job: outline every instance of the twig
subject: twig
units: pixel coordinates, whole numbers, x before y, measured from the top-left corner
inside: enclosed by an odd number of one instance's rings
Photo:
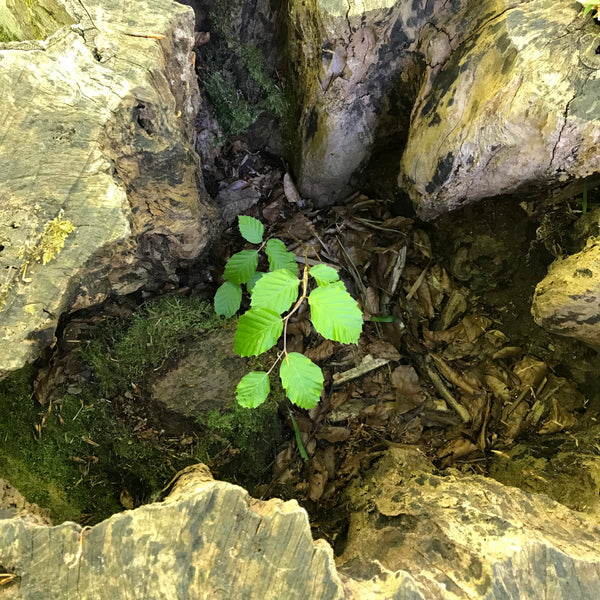
[[[457,373],[439,356],[435,354],[430,354],[436,364],[437,368],[446,379],[470,395],[474,395],[477,391],[471,386]]]
[[[436,390],[442,397],[458,414],[464,423],[468,423],[472,420],[470,414],[464,406],[458,402],[444,384],[441,377],[437,372],[434,366],[430,364],[424,363],[424,368],[431,382]]]
[[[406,297],[406,300],[410,301],[422,284],[429,268],[429,264],[421,273],[415,282],[412,286]]]

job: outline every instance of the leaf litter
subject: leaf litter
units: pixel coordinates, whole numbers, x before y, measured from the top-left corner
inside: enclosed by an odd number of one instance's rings
[[[355,194],[343,205],[316,210],[299,193],[288,173],[254,155],[249,169],[249,150],[243,143],[230,147],[220,172],[213,173],[213,195],[226,190],[228,215],[245,214],[263,221],[267,237],[281,238],[300,266],[324,264],[336,269],[348,292],[358,300],[365,323],[358,345],[342,345],[323,338],[311,328],[306,307],[293,316],[288,325],[288,351],[303,353],[322,367],[325,379],[321,403],[308,412],[292,408],[298,436],[309,461],[302,460],[291,418],[282,411],[282,420],[288,424],[288,438],[274,458],[272,472],[252,493],[266,497],[298,498],[312,514],[320,535],[333,539],[344,517],[339,509],[343,490],[390,447],[410,445],[418,448],[441,468],[452,467],[471,473],[486,474],[490,459],[510,456],[511,447],[520,440],[574,430],[586,412],[587,398],[561,370],[560,360],[537,356],[523,337],[513,341],[509,332],[503,332],[503,308],[486,304],[485,298],[450,273],[451,258],[440,249],[439,235],[434,227],[394,213],[394,202]],[[209,258],[210,279],[221,284],[225,261],[235,253],[247,250],[232,226],[214,245]],[[47,402],[52,385],[74,377],[64,359],[49,362],[37,377],[36,392],[41,403]],[[234,191],[255,190],[250,203],[247,192],[236,206]],[[218,477],[219,466],[230,459],[226,453],[211,464]],[[260,258],[259,271],[269,271],[266,259]],[[148,425],[149,436],[159,435]],[[143,438],[144,426],[135,432]]]

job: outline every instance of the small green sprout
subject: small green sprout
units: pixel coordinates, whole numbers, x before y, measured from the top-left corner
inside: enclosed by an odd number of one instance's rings
[[[281,362],[279,373],[283,387],[291,402],[304,409],[312,409],[320,399],[324,378],[320,367],[300,353],[287,351],[286,333],[289,320],[307,299],[311,313],[311,321],[316,331],[326,338],[343,343],[357,343],[362,331],[362,314],[356,302],[349,294],[335,269],[324,264],[303,267],[302,277],[298,278],[298,268],[294,254],[288,251],[281,240],[271,238],[263,243],[264,227],[256,218],[239,216],[239,232],[249,243],[260,244],[259,250],[243,250],[231,256],[225,267],[224,276],[225,281],[216,292],[214,302],[216,313],[229,318],[240,309],[243,284],[250,294],[251,306],[239,319],[234,341],[234,350],[241,356],[256,356],[272,348],[283,334],[283,349],[268,372],[252,371],[243,377],[236,389],[237,403],[248,408],[255,408],[264,402],[270,392],[269,373]],[[271,269],[267,273],[257,272],[258,252],[264,248]],[[309,292],[309,276],[317,286]]]

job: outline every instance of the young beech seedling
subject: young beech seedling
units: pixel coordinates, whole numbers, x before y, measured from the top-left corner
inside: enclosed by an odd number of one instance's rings
[[[304,301],[308,300],[311,321],[316,331],[326,338],[343,343],[356,343],[362,331],[362,315],[356,301],[349,295],[334,268],[320,263],[310,268],[307,264],[300,279],[294,253],[288,251],[281,240],[272,238],[263,243],[264,227],[258,220],[248,216],[239,216],[239,227],[241,234],[249,243],[260,244],[259,250],[244,250],[233,255],[226,264],[224,272],[225,283],[217,290],[214,301],[216,314],[232,317],[240,307],[244,283],[250,295],[251,308],[240,316],[234,340],[234,351],[241,356],[256,356],[272,348],[283,334],[283,349],[268,372],[252,371],[243,377],[236,389],[237,402],[244,407],[255,408],[265,401],[270,391],[269,375],[279,362],[281,382],[291,402],[304,409],[313,408],[319,401],[323,385],[322,369],[300,353],[286,351],[286,333],[289,319],[300,307]],[[268,273],[257,272],[258,252],[264,248],[271,269]],[[317,286],[309,292],[309,276],[315,281]]]

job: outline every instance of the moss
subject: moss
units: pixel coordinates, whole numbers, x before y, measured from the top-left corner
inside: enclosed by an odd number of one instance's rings
[[[289,3],[289,14],[287,22],[296,26],[288,26],[285,45],[286,57],[285,65],[293,66],[293,71],[284,72],[284,86],[287,108],[285,125],[286,136],[291,146],[291,154],[296,160],[295,170],[298,171],[300,159],[307,153],[301,150],[307,141],[306,137],[308,129],[314,129],[319,139],[312,139],[312,145],[320,146],[326,136],[321,123],[315,123],[313,128],[309,122],[312,116],[312,111],[307,113],[306,109],[314,106],[316,100],[320,95],[320,82],[323,77],[323,70],[321,50],[323,43],[322,33],[324,29],[320,19],[321,9],[317,0],[306,0],[302,2],[295,0]],[[306,48],[313,48],[311,53]],[[318,115],[318,110],[313,114]]]
[[[62,209],[57,216],[45,225],[39,240],[34,247],[26,246],[19,252],[19,257],[23,259],[22,268],[23,277],[25,277],[28,267],[33,262],[40,262],[45,265],[54,258],[63,248],[67,238],[75,229],[75,225],[68,220],[63,219]]]
[[[208,302],[192,298],[166,297],[144,305],[127,321],[107,317],[91,334],[91,338],[76,354],[91,367],[92,378],[79,389],[75,386],[56,390],[49,406],[39,406],[33,395],[33,369],[29,367],[13,374],[0,384],[0,477],[4,477],[30,501],[50,509],[55,524],[67,520],[95,523],[122,509],[119,498],[125,488],[140,502],[155,500],[176,471],[200,460],[217,467],[217,476],[252,487],[269,473],[280,438],[280,422],[277,415],[278,404],[284,397],[280,386],[274,382],[273,398],[257,410],[246,410],[233,403],[230,411],[211,413],[201,420],[195,433],[201,441],[195,449],[185,450],[177,443],[156,435],[151,442],[138,439],[130,424],[123,421],[119,403],[110,399],[122,398],[135,382],[143,386],[144,378],[158,368],[186,342],[201,339],[202,334],[219,327],[235,326],[235,318],[224,322],[217,318]],[[257,358],[249,368],[265,368]]]
[[[145,305],[135,313],[125,328],[122,321],[115,318],[107,320],[88,344],[80,350],[80,356],[92,369],[96,380],[107,394],[116,389],[126,389],[133,382],[140,381],[147,372],[160,366],[176,351],[179,343],[185,338],[192,339],[220,326],[220,322],[207,302],[198,299],[169,296]]]
[[[218,475],[222,478],[239,483],[251,488],[263,479],[266,473],[270,473],[270,468],[275,458],[277,445],[281,438],[281,423],[278,416],[279,401],[276,396],[271,396],[266,402],[256,409],[243,408],[233,401],[229,410],[225,412],[212,411],[204,418],[198,419],[198,423],[205,431],[204,441],[200,447],[198,455],[199,460],[211,463],[211,458],[228,450],[233,456]]]
[[[242,97],[238,93],[233,83],[231,73],[220,71],[213,71],[204,81],[205,88],[214,106],[217,120],[225,136],[234,135],[243,132],[256,120],[262,111],[252,106]]]
[[[66,394],[49,407],[42,407],[32,398],[32,368],[26,368],[10,376],[0,384],[0,401],[4,418],[0,420],[0,463],[2,467],[0,473],[30,501],[50,509],[52,519],[56,524],[68,520],[97,522],[121,509],[119,494],[126,487],[137,499],[148,499],[154,490],[160,489],[173,474],[160,451],[136,439],[118,419],[111,403],[90,387],[79,394]],[[44,426],[36,430],[43,420]]]

